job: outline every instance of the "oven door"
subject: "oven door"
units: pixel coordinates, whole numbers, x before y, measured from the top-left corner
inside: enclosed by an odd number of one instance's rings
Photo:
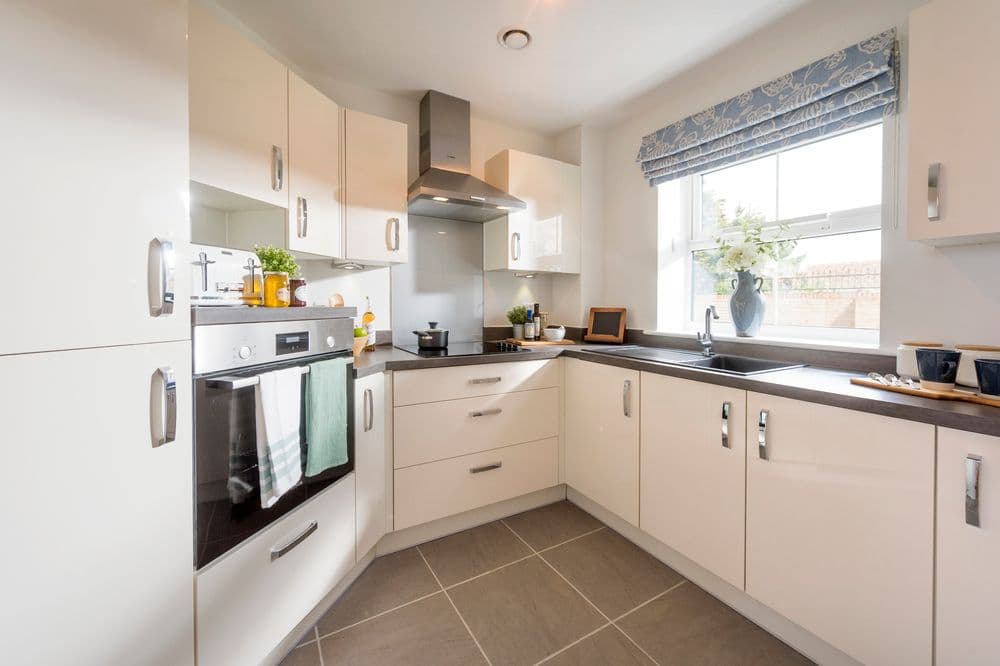
[[[353,362],[348,362],[346,396],[348,462],[307,478],[304,473],[310,446],[306,438],[305,394],[308,366],[314,362],[351,355],[350,351],[199,376],[194,379],[194,408],[195,442],[194,450],[196,533],[195,568],[200,569],[353,470],[354,466],[353,379]],[[261,505],[257,450],[255,394],[258,376],[264,373],[290,367],[301,367],[303,372],[300,388],[300,440],[303,475],[301,481],[279,498],[275,504],[265,509]]]

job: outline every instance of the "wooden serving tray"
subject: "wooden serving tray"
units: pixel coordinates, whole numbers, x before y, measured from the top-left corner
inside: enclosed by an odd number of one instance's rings
[[[962,401],[996,407],[1000,407],[1000,399],[985,397],[975,393],[955,390],[949,391],[938,391],[921,388],[913,388],[902,386],[888,386],[867,378],[851,378],[851,383],[857,385],[926,398],[946,400]]]
[[[530,347],[543,346],[573,345],[577,344],[575,341],[566,339],[558,341],[532,341],[520,340],[512,338],[507,338],[505,342],[519,346]]]

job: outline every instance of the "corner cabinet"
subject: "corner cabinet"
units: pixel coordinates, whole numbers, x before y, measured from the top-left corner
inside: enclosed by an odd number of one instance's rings
[[[1000,132],[997,128],[996,109],[1000,104],[1000,69],[996,65],[996,45],[1000,40],[1000,4],[994,0],[937,0],[913,10],[909,22],[909,57],[907,69],[908,106],[907,113],[908,135],[908,235],[911,240],[923,240],[938,244],[956,244],[1000,240],[1000,220],[997,216],[994,201],[996,157],[1000,150]]]
[[[942,428],[938,430],[937,489],[936,663],[940,665],[960,664],[971,666],[995,664],[1000,653],[1000,634],[997,630],[997,619],[1000,615],[1000,572],[997,565],[1000,560],[1000,438]]]
[[[355,387],[354,407],[356,498],[356,558],[360,561],[377,543],[387,531],[387,514],[386,509],[388,468],[385,422],[386,401],[385,390],[385,374],[379,373],[356,380]]]
[[[639,437],[640,373],[636,371],[569,358],[565,366],[565,467],[567,484],[600,505],[634,525],[639,526]]]
[[[935,428],[929,425],[750,392],[747,398],[747,443],[746,591],[754,598],[864,664],[931,664],[933,624]]]
[[[580,272],[581,252],[581,172],[579,166],[540,156],[513,150],[505,150],[488,160],[485,166],[485,181],[509,193],[527,203],[526,210],[514,212],[484,225],[484,270],[517,270],[574,274]]]

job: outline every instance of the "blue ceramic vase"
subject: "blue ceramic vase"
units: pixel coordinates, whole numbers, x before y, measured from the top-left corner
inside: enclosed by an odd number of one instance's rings
[[[737,336],[742,337],[755,337],[759,331],[763,321],[766,304],[761,291],[763,284],[763,278],[754,276],[748,271],[737,271],[737,278],[732,280],[733,293],[730,298],[730,310]]]

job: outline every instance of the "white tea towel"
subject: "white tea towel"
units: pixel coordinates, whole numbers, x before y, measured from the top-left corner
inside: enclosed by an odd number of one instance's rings
[[[257,445],[258,462],[262,507],[267,508],[275,504],[281,496],[298,483],[302,475],[300,432],[301,408],[301,382],[302,374],[299,368],[294,367],[261,374],[255,390]]]

